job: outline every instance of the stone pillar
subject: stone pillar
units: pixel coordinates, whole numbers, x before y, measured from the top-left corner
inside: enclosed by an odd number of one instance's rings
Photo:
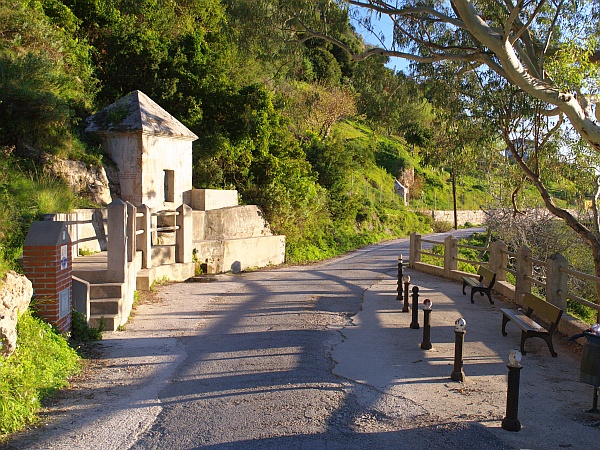
[[[525,293],[530,293],[532,282],[526,277],[532,277],[533,273],[532,252],[528,247],[524,246],[517,251],[516,260],[516,273],[515,300],[516,303],[521,304],[521,299]]]
[[[107,282],[125,282],[127,247],[127,235],[126,231],[127,221],[127,204],[120,199],[116,199],[108,205],[108,236],[107,255],[108,261]]]
[[[559,253],[555,253],[546,261],[547,265],[546,292],[546,300],[550,303],[565,311],[567,310],[567,300],[566,295],[568,291],[568,275],[560,271],[560,268],[568,268],[569,266],[568,262],[564,256]]]
[[[508,246],[502,241],[496,241],[490,244],[490,248],[489,269],[497,274],[496,279],[498,281],[506,281],[506,268],[508,264]]]
[[[192,208],[185,204],[182,204],[177,210],[178,214],[176,217],[176,224],[178,228],[176,231],[176,263],[188,263],[192,262],[193,254],[192,255],[193,239],[193,223]]]
[[[421,262],[421,256],[420,252],[422,247],[421,239],[421,235],[417,233],[412,233],[410,236],[410,244],[409,267],[414,268],[416,263]]]
[[[137,247],[136,242],[136,218],[137,208],[132,204],[126,201],[126,226],[127,258],[127,262],[131,262],[134,261]]]
[[[447,236],[444,241],[445,248],[444,251],[444,276],[447,278],[451,278],[451,271],[456,271],[458,268],[458,260],[457,262],[458,254],[458,239],[453,236]]]
[[[137,219],[137,227],[140,231],[144,231],[136,238],[136,249],[142,252],[142,269],[146,269],[151,267],[151,252],[152,246],[151,225],[152,217],[150,208],[146,205],[141,205],[136,209],[144,216]]]
[[[34,290],[35,307],[42,318],[56,327],[60,333],[68,333],[71,329],[72,291],[72,252],[71,241],[65,222],[44,221],[32,223],[24,243],[23,254],[23,269],[26,276],[32,283]]]

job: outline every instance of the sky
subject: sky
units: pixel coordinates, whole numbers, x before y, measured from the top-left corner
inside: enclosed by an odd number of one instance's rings
[[[390,47],[393,31],[393,24],[389,16],[385,15],[378,19],[374,13],[371,19],[375,29],[382,32],[385,35],[386,39],[384,43],[386,47]],[[370,32],[364,29],[360,24],[353,20],[351,22],[357,32],[363,36],[364,41],[368,44],[375,46],[382,46],[381,42]],[[408,72],[409,61],[402,58],[390,58],[390,61],[386,65],[387,67],[396,71],[401,71]]]

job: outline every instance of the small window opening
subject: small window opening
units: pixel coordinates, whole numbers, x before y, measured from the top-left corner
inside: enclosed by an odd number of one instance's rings
[[[175,202],[175,179],[173,170],[164,170],[164,196],[165,202]]]

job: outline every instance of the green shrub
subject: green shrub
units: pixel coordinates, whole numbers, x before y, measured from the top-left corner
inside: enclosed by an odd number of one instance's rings
[[[72,318],[71,341],[76,345],[82,343],[87,343],[95,341],[102,340],[102,335],[103,327],[94,328],[89,326],[87,322],[84,314],[75,310],[72,310]]]
[[[65,338],[58,333],[49,325],[37,318],[27,311],[19,318],[17,327],[18,337],[16,351],[8,358],[0,357],[0,440],[4,439],[10,434],[38,421],[36,414],[41,406],[41,401],[54,391],[67,385],[67,378],[79,370],[79,358],[77,354],[68,344]]]
[[[453,229],[453,225],[449,222],[445,221],[434,221],[432,225],[433,230],[436,234],[437,233],[447,232]]]

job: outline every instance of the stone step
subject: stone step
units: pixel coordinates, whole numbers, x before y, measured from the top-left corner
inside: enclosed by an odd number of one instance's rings
[[[117,298],[121,298],[123,295],[123,283],[90,283],[90,299],[101,299],[109,297]]]
[[[119,311],[119,307],[121,302],[121,298],[98,298],[94,299],[90,299],[90,316],[99,315],[118,315]]]
[[[116,331],[120,322],[120,319],[118,315],[110,315],[100,314],[98,315],[91,315],[90,317],[89,324],[91,327],[98,328],[102,325],[102,331]]]
[[[105,283],[107,276],[107,270],[100,270],[78,269],[75,265],[71,275],[86,281],[90,283],[96,284]]]
[[[164,281],[184,281],[194,276],[195,274],[195,263],[177,263],[168,265],[153,267],[149,269],[143,269],[138,271],[136,279],[136,290],[149,291],[155,280]]]

